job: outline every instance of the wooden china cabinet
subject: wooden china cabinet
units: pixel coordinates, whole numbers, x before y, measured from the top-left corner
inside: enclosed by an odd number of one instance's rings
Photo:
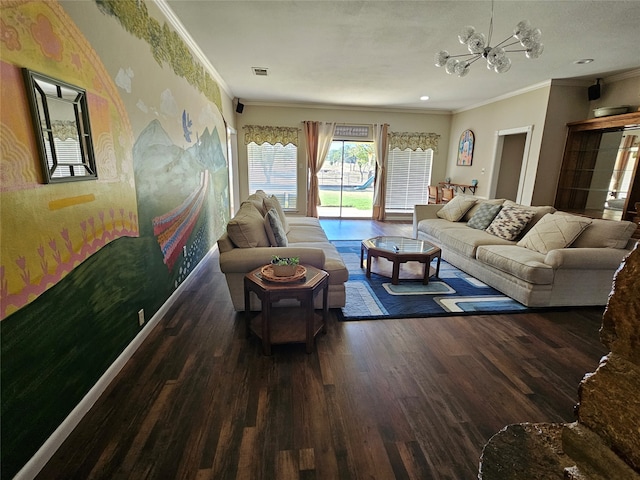
[[[640,111],[631,113],[591,119],[568,124],[568,133],[556,197],[554,205],[557,209],[596,218],[634,221],[638,216],[636,203],[640,202],[640,177],[639,158],[640,136]]]

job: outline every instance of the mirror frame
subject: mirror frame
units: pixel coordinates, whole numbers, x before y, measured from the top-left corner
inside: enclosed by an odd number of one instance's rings
[[[87,180],[98,179],[89,118],[86,90],[79,87],[31,70],[22,68],[29,105],[45,183],[56,183]],[[78,144],[71,150],[76,150],[77,154],[73,159],[68,150],[63,152],[56,145],[54,132],[59,129],[66,136],[62,140],[77,138]],[[61,106],[69,105],[74,121],[52,118],[51,111]]]

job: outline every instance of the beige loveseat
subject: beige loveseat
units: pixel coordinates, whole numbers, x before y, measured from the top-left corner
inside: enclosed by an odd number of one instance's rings
[[[518,205],[505,199],[482,200],[471,196],[460,195],[446,205],[435,204],[415,205],[413,219],[413,238],[424,239],[442,248],[442,258],[448,262],[523,304],[532,307],[606,305],[614,274],[635,243],[631,237],[637,227],[633,222],[592,219],[557,211],[551,206],[534,207]]]
[[[348,278],[348,271],[340,255],[334,245],[330,243],[317,218],[290,216],[285,215],[277,198],[259,190],[242,203],[236,215],[228,223],[226,232],[218,241],[220,269],[225,275],[229,291],[236,311],[244,311],[244,277],[246,273],[270,263],[273,255],[284,257],[299,257],[301,265],[311,265],[329,272],[329,293],[328,298],[329,308],[339,308],[344,306],[346,301],[345,284]],[[251,310],[260,310],[260,303],[253,294],[251,300]],[[321,308],[322,295],[317,295],[315,307]]]

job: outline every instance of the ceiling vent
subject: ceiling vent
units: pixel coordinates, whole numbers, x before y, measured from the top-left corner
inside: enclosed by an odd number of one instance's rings
[[[252,72],[253,70],[254,75],[259,76],[268,76],[268,70],[267,68],[259,67],[252,67]]]
[[[335,140],[360,141],[373,141],[372,125],[339,124],[335,126],[333,138]]]

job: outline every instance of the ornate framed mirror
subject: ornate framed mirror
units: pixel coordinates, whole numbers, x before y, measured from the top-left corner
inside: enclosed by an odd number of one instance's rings
[[[44,179],[46,183],[51,183],[97,179],[97,174],[88,112],[86,91],[81,88],[25,68],[23,70],[37,144],[39,150]]]

